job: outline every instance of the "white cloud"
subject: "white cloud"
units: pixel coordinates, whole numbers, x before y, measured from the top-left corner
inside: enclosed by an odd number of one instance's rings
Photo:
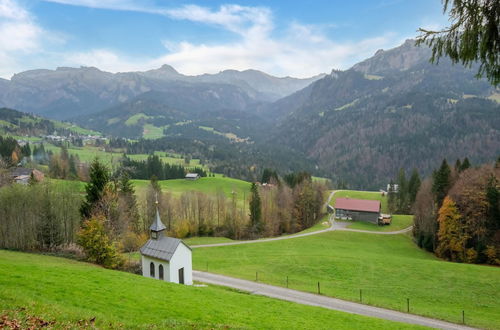
[[[35,52],[39,49],[40,45],[39,41],[42,34],[42,30],[34,21],[27,11],[12,0],[0,0],[0,77],[6,77],[13,73],[13,71],[20,66],[18,58],[23,55]]]
[[[119,10],[130,10],[166,16],[170,19],[183,20],[206,24],[233,33],[238,37],[236,41],[217,41],[208,43],[195,43],[185,40],[180,42],[169,40],[160,41],[165,47],[165,54],[153,58],[145,56],[142,58],[132,57],[111,49],[87,49],[52,55],[48,61],[56,66],[94,66],[106,71],[115,72],[146,70],[169,64],[184,74],[214,73],[227,69],[258,69],[275,75],[305,77],[329,71],[333,68],[346,69],[355,63],[373,54],[377,49],[394,47],[402,38],[390,33],[377,37],[351,42],[337,42],[325,33],[323,27],[312,25],[304,25],[293,21],[278,38],[274,34],[274,19],[270,9],[263,7],[254,7],[235,5],[223,5],[216,9],[193,5],[187,5],[177,8],[161,8],[153,6],[150,2],[131,0],[46,0],[51,2],[96,8]],[[8,28],[13,29],[19,36],[18,42],[3,40],[0,34],[0,61],[4,61],[1,54],[8,48],[33,52],[39,48],[39,39],[42,30],[34,24],[28,13],[17,7],[18,15],[9,9],[14,0],[0,0],[0,17],[26,17],[18,21],[10,21]],[[26,25],[13,26],[15,22]],[[0,77],[6,74],[0,70]]]

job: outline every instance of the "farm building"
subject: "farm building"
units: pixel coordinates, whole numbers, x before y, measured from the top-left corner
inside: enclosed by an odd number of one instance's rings
[[[44,176],[43,172],[40,171],[35,169],[20,167],[15,167],[10,173],[12,180],[17,183],[22,184],[28,184],[31,177],[35,180],[39,182],[43,180]]]
[[[166,228],[161,220],[157,208],[155,220],[150,228],[151,237],[140,250],[142,265],[142,272],[143,276],[180,284],[192,285],[192,252],[190,247],[185,244],[182,240],[165,236],[164,231]]]
[[[360,221],[370,222],[378,225],[379,214],[380,216],[381,205],[380,201],[371,200],[367,200],[344,198],[337,198],[335,202],[335,217],[340,219]]]
[[[186,180],[196,180],[200,178],[198,177],[200,177],[198,173],[187,173],[185,177]]]

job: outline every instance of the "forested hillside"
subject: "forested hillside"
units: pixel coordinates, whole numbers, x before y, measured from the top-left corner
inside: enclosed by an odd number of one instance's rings
[[[498,102],[499,92],[483,80],[477,80],[474,76],[475,70],[452,65],[446,60],[436,66],[428,63],[429,50],[414,47],[410,40],[403,45],[387,52],[380,51],[371,59],[357,65],[345,72],[335,71],[304,90],[275,103],[272,109],[279,118],[293,104],[292,111],[278,122],[278,128],[272,135],[272,140],[306,153],[310,160],[316,161],[322,174],[349,183],[354,187],[376,188],[383,187],[400,168],[410,169],[417,168],[426,175],[442,158],[455,159],[469,156],[473,162],[485,162],[496,158],[500,151],[500,106]]]

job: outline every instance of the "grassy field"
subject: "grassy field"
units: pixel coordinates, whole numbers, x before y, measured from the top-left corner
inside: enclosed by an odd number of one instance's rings
[[[237,200],[241,202],[245,199],[248,201],[251,183],[236,179],[218,176],[216,177],[206,177],[193,181],[182,179],[167,180],[159,181],[162,191],[166,192],[170,192],[175,195],[179,195],[185,192],[192,191],[199,191],[211,195],[216,195],[218,191],[222,191],[227,198],[232,198],[232,193],[235,192]],[[136,189],[136,193],[140,196],[144,196],[146,190],[149,183],[149,180],[132,180]]]
[[[107,152],[102,148],[90,146],[80,147],[71,146],[67,151],[71,154],[78,155],[81,161],[90,162],[96,157],[109,166],[115,164],[117,164],[124,154],[120,152]],[[201,165],[199,159],[191,159],[189,164],[185,164],[184,158],[167,156],[165,152],[155,152],[154,154],[158,156],[165,163],[171,164],[184,165],[187,167],[205,167]],[[134,154],[132,155],[126,155],[133,160],[145,160],[150,155],[146,154]],[[44,145],[46,150],[50,150],[56,153],[60,153],[60,148],[51,144],[47,143]]]
[[[330,203],[333,207],[335,204],[335,200],[340,197],[345,198],[362,199],[375,200],[379,200],[381,203],[381,209],[382,213],[388,213],[387,204],[387,196],[382,196],[380,192],[361,191],[349,190],[342,190],[335,193]]]
[[[405,311],[408,297],[412,313],[438,318],[453,322],[461,322],[462,310],[465,310],[466,324],[487,328],[500,328],[500,268],[447,262],[439,260],[431,254],[418,249],[409,236],[401,235],[383,236],[349,232],[330,232],[307,237],[255,244],[194,249],[194,268],[204,270],[208,266],[211,272],[252,280],[258,271],[259,281],[275,285],[284,286],[288,275],[290,288],[316,293],[318,280],[321,285],[321,294],[359,302],[361,288],[363,303]]]
[[[80,328],[78,321],[85,323],[95,318],[94,328],[172,328],[190,329],[209,328],[282,328],[310,329],[337,328],[378,329],[418,328],[412,326],[287,302],[214,286],[203,287],[185,286],[158,281],[123,272],[107,270],[93,265],[60,258],[0,250],[0,315],[8,315],[12,319],[26,320],[31,316],[39,317],[47,321],[57,321],[53,326],[57,328]]]
[[[390,225],[380,226],[375,224],[364,222],[353,222],[347,227],[353,229],[357,229],[373,231],[380,231],[384,232],[393,231],[397,231],[402,229],[407,228],[413,224],[413,215],[392,215],[392,222]]]

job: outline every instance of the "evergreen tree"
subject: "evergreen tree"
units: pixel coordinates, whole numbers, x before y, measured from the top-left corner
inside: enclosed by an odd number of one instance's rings
[[[467,157],[465,157],[463,162],[462,163],[460,170],[461,171],[463,171],[469,168],[470,168],[471,165]]]
[[[89,171],[90,180],[87,184],[85,188],[86,192],[86,199],[82,204],[80,208],[80,213],[83,218],[89,218],[91,215],[94,207],[102,198],[105,186],[107,185],[110,179],[109,174],[107,167],[103,164],[99,162],[98,158],[95,158],[91,164]]]
[[[257,233],[261,233],[263,229],[261,221],[262,214],[261,205],[261,200],[259,194],[257,185],[254,183],[252,183],[251,190],[251,196],[249,204],[250,212],[250,218],[251,228],[253,232]]]
[[[408,209],[408,183],[406,179],[405,170],[401,168],[398,175],[398,179],[397,181],[398,185],[397,202],[397,210],[398,212],[403,214],[407,214],[409,210]]]
[[[388,208],[390,213],[396,213],[397,209],[397,199],[396,201],[397,194],[394,189],[394,181],[391,179],[389,186],[387,200],[388,198]]]
[[[457,159],[455,165],[455,171],[458,173],[462,171],[462,165],[460,159]]]
[[[449,57],[453,63],[461,63],[469,66],[476,63],[481,63],[477,75],[481,76],[485,75],[493,85],[498,85],[500,81],[500,14],[500,2],[496,0],[443,0],[444,5],[443,12],[448,12],[451,25],[439,31],[428,30],[420,28],[421,35],[417,38],[417,44],[423,43],[432,47],[432,62],[438,62],[439,58],[445,55]]]
[[[129,178],[129,175],[125,172],[120,176],[119,187],[119,201],[122,223],[128,227],[136,233],[141,233],[141,226],[139,214],[137,206],[137,202],[135,194],[135,190],[132,183]]]
[[[418,172],[415,168],[412,172],[410,179],[408,183],[408,197],[410,206],[412,206],[416,200],[416,196],[420,187],[421,183],[421,180]]]
[[[433,173],[433,180],[432,191],[434,195],[437,206],[440,209],[442,202],[446,195],[450,187],[451,181],[451,171],[447,162],[444,158],[439,169]]]
[[[69,158],[69,173],[70,177],[74,179],[78,177],[78,172],[77,172],[75,156],[71,155]]]

